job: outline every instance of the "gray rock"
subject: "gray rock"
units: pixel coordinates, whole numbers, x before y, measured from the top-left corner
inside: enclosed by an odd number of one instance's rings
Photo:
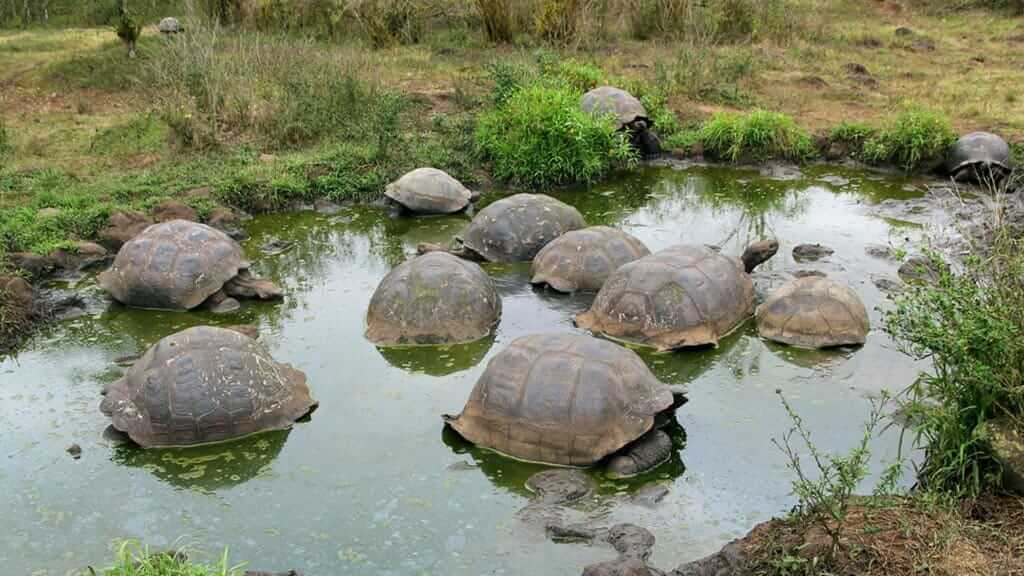
[[[1009,417],[1004,416],[986,423],[986,430],[993,453],[1002,466],[1002,479],[1003,487],[1024,496],[1024,427]]]
[[[930,260],[922,256],[912,256],[900,266],[898,273],[900,277],[904,282],[911,283],[919,283],[934,284],[938,282],[940,278],[939,272]]]
[[[834,253],[834,250],[826,246],[819,244],[801,244],[793,248],[793,258],[798,262],[816,261],[829,256]]]

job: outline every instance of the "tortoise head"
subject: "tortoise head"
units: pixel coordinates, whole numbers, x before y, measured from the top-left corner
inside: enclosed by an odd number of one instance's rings
[[[741,258],[746,272],[750,273],[758,266],[772,257],[778,252],[779,244],[774,238],[753,243],[746,248]]]

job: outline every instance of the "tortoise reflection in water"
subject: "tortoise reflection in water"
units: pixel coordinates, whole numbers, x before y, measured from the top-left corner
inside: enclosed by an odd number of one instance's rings
[[[520,460],[572,467],[588,467],[604,461],[606,474],[613,478],[629,477],[651,470],[670,459],[673,448],[672,439],[655,425],[658,414],[670,411],[685,401],[682,390],[676,390],[658,381],[637,354],[613,343],[577,334],[548,334],[520,337],[492,359],[476,384],[461,415],[443,417],[448,425],[470,442]]]

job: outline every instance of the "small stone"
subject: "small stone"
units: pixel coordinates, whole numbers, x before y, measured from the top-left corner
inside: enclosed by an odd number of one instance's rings
[[[993,453],[1002,466],[1002,483],[1005,488],[1024,496],[1024,431],[1011,419],[1006,416],[990,421],[986,425],[986,430]]]
[[[816,244],[802,244],[795,246],[792,252],[794,259],[798,262],[816,261],[831,255],[834,253],[834,250],[826,246],[814,243]]]
[[[198,220],[198,214],[195,209],[181,202],[174,200],[168,200],[154,207],[152,211],[154,219],[158,222],[165,222],[173,220],[184,220],[194,222]]]
[[[293,242],[283,240],[276,238],[271,238],[260,247],[260,251],[264,254],[270,256],[276,256],[288,250],[293,246]]]
[[[889,260],[893,259],[892,251],[890,247],[885,245],[871,244],[865,247],[865,253],[869,256]]]
[[[797,278],[814,277],[827,277],[827,274],[825,272],[818,270],[804,269],[794,271],[791,275]]]
[[[331,215],[335,214],[341,210],[341,206],[335,203],[325,199],[319,199],[314,202],[314,210],[320,214]]]
[[[668,485],[664,483],[656,483],[644,486],[631,496],[630,500],[633,504],[648,507],[653,507],[660,502],[670,493],[670,489]]]
[[[29,252],[13,252],[6,255],[8,260],[14,268],[22,270],[32,277],[37,278],[44,276],[52,272],[57,265],[52,258]]]
[[[94,264],[107,260],[109,256],[109,252],[103,247],[96,243],[80,241],[76,242],[73,250],[57,250],[50,256],[57,267],[70,271],[76,271],[84,269]]]
[[[939,270],[936,270],[932,262],[923,256],[913,256],[900,266],[898,273],[901,279],[905,282],[909,283],[916,282],[921,283],[934,284],[938,282],[940,278]]]
[[[79,444],[73,443],[66,448],[66,452],[73,458],[76,460],[81,459],[82,449]]]
[[[881,291],[888,294],[897,294],[903,291],[904,285],[898,280],[885,276],[878,276],[873,278],[874,285]]]

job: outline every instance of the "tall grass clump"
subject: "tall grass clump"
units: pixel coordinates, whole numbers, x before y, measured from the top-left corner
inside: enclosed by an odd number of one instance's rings
[[[4,161],[5,157],[13,150],[12,138],[4,118],[0,117],[0,161]]]
[[[553,185],[596,181],[616,166],[635,161],[635,155],[630,146],[627,135],[618,131],[614,118],[590,116],[579,109],[580,92],[565,86],[549,86],[537,83],[518,90],[501,105],[483,113],[478,120],[477,144],[493,164],[493,175],[499,180],[534,188]]]
[[[121,544],[116,552],[114,565],[99,572],[91,571],[102,576],[241,576],[242,570],[241,565],[230,565],[226,549],[215,564],[200,564],[189,561],[184,553],[176,552],[153,552],[137,543],[129,541]]]
[[[865,160],[873,163],[895,165],[908,172],[934,169],[944,161],[949,149],[955,142],[957,137],[948,119],[939,112],[921,108],[911,107],[900,114],[877,134],[865,142],[863,151]]]
[[[586,0],[537,0],[534,10],[534,34],[543,41],[559,46],[573,46],[578,43],[582,18],[587,5]]]
[[[695,101],[711,102],[741,106],[749,105],[752,99],[749,93],[743,88],[743,83],[754,75],[758,62],[749,51],[694,45],[681,48],[677,53],[675,60],[668,63],[659,62],[655,64],[657,84],[667,91],[680,93]]]
[[[385,47],[397,44],[414,44],[420,42],[424,29],[424,23],[434,7],[431,1],[389,0],[348,0],[347,11],[358,23],[374,47]]]
[[[495,43],[510,43],[515,39],[519,25],[519,17],[516,0],[474,0],[474,4],[482,20],[487,39]]]
[[[1000,475],[986,436],[986,424],[1000,417],[1020,418],[1024,413],[1024,243],[999,227],[993,243],[985,248],[975,247],[973,254],[965,259],[962,272],[956,273],[937,255],[932,253],[930,266],[938,272],[938,282],[913,286],[896,299],[895,308],[886,315],[885,329],[899,342],[903,350],[915,357],[930,360],[932,367],[905,392],[906,418],[926,456],[918,471],[918,481],[926,489],[956,498],[973,498],[996,483]]]
[[[810,159],[815,153],[813,141],[809,134],[790,117],[780,113],[761,110],[756,110],[747,114],[719,113],[701,127],[699,137],[703,145],[705,154],[715,158],[733,162],[757,162],[775,159],[802,161]]]

